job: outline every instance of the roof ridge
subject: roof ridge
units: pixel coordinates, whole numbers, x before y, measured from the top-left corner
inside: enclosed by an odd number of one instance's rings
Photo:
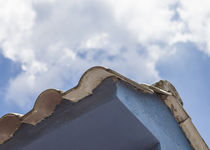
[[[69,100],[73,102],[77,102],[93,93],[93,90],[99,86],[101,82],[107,78],[112,77],[117,81],[118,79],[124,81],[143,93],[156,94],[162,99],[169,108],[173,114],[178,123],[182,123],[183,128],[182,128],[186,136],[195,150],[200,150],[201,146],[205,150],[209,149],[197,131],[194,138],[193,135],[187,136],[186,133],[188,133],[186,129],[188,125],[183,125],[183,122],[189,118],[188,114],[187,114],[182,106],[182,102],[180,97],[174,86],[170,82],[162,80],[152,85],[143,84],[139,84],[110,69],[105,68],[100,66],[96,66],[87,70],[82,76],[79,81],[77,85],[71,89],[64,92],[59,90],[53,89],[49,89],[42,92],[38,97],[35,102],[33,109],[24,115],[23,116],[15,114],[7,114],[0,118],[0,144],[2,144],[11,138],[21,125],[23,123],[35,125],[47,117],[49,117],[54,111],[56,106],[60,104],[63,99]],[[192,140],[196,138],[199,142],[195,145]],[[192,121],[190,126],[193,126]],[[167,90],[171,88],[173,90]]]

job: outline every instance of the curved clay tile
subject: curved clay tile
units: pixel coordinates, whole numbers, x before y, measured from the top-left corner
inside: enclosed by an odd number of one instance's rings
[[[33,108],[30,112],[23,116],[22,122],[30,124],[35,125],[45,118],[51,115],[53,112],[56,106],[57,105],[61,103],[62,99],[61,91],[60,91],[53,89],[49,89],[41,93],[37,99]]]
[[[155,92],[147,86],[139,84],[123,76],[110,69],[107,69],[103,67],[97,66],[92,68],[91,68],[84,73],[76,87],[69,90],[64,93],[63,94],[63,98],[70,100],[74,102],[77,102],[87,96],[93,93],[91,92],[104,80],[109,77],[114,77],[124,81],[132,85],[144,93],[148,93],[152,94]]]
[[[16,130],[20,127],[21,123],[21,116],[16,114],[8,114],[4,115],[4,116],[0,118],[0,144],[4,143],[6,141],[12,137]]]

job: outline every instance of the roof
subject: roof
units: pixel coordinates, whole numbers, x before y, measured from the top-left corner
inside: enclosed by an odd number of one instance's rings
[[[121,80],[132,86],[138,90],[139,92],[151,94],[155,94],[159,96],[161,100],[163,100],[167,107],[169,108],[177,122],[180,126],[187,139],[188,139],[193,149],[198,150],[208,150],[208,147],[193,124],[189,116],[183,107],[183,103],[178,93],[173,85],[169,82],[165,80],[162,80],[156,83],[151,85],[143,84],[139,84],[133,81],[110,69],[105,69],[107,68],[97,66],[89,69],[82,76],[77,86],[65,92],[59,90],[53,89],[49,89],[41,93],[38,97],[34,105],[33,109],[24,115],[9,113],[11,114],[7,114],[0,118],[0,144],[4,143],[11,138],[12,138],[16,131],[20,128],[21,124],[25,123],[26,124],[30,124],[35,126],[44,119],[50,116],[54,111],[57,105],[58,105],[64,100],[68,100],[74,103],[78,102],[84,98],[92,94],[94,89],[96,89],[102,82],[104,80],[108,78],[114,78],[114,81]]]

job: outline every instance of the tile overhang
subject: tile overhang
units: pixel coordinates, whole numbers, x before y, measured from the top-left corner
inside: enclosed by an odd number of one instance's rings
[[[116,81],[121,80],[129,84],[140,92],[144,93],[155,94],[159,96],[161,100],[163,100],[172,113],[177,122],[180,126],[184,133],[186,137],[189,141],[193,149],[198,150],[209,150],[208,147],[193,124],[189,116],[183,107],[183,103],[178,93],[173,85],[169,82],[165,80],[162,80],[152,85],[143,84],[139,84],[133,81],[110,69],[107,69],[103,67],[98,66],[91,68],[84,73],[81,78],[77,86],[65,92],[59,90],[53,89],[49,89],[41,93],[38,97],[34,105],[33,109],[24,115],[15,114],[11,113],[7,114],[0,118],[0,144],[4,143],[8,140],[13,137],[14,133],[18,130],[22,123],[30,124],[36,126],[37,123],[50,116],[54,111],[57,105],[59,105],[64,99],[75,103],[92,94],[94,89],[96,89],[102,82],[104,80],[108,78],[112,78]]]

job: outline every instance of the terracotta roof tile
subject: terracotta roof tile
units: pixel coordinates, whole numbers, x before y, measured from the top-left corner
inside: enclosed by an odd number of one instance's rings
[[[53,89],[48,89],[40,94],[36,101],[34,106],[32,110],[22,117],[22,122],[30,124],[35,125],[41,121],[42,119],[47,117],[51,115],[53,112],[57,104],[58,105],[62,100],[62,96],[61,91],[60,91]]]

